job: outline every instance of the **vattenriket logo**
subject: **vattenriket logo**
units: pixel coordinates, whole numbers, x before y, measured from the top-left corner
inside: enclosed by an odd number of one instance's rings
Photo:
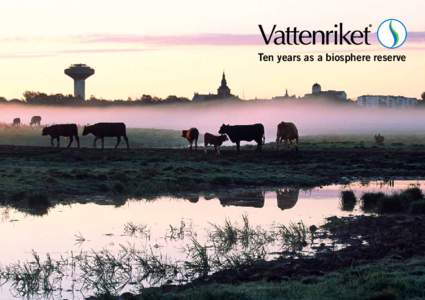
[[[394,19],[387,19],[382,22],[379,26],[377,32],[377,37],[381,45],[384,47],[392,49],[398,48],[403,45],[407,38],[407,31],[406,27],[400,20]]]

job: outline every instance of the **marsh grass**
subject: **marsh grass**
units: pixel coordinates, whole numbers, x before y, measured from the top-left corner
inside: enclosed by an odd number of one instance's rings
[[[124,225],[124,235],[131,236],[138,236],[143,238],[147,240],[150,240],[151,236],[151,231],[148,225],[143,224],[139,225],[137,225],[132,222],[129,222]]]
[[[367,193],[363,194],[362,199],[362,209],[367,212],[388,213],[406,213],[408,212],[421,213],[421,202],[424,201],[424,196],[422,190],[418,187],[414,186],[404,190],[400,192],[396,192],[389,195],[386,195],[381,192],[375,193]]]
[[[81,252],[75,256],[71,251],[70,256],[53,259],[48,255],[43,259],[34,251],[32,259],[0,268],[0,283],[9,285],[19,296],[30,298],[39,295],[55,295],[65,289],[75,292],[88,292],[98,295],[117,295],[124,290],[133,290],[138,292],[146,287],[157,286],[168,283],[186,283],[196,279],[203,279],[213,272],[233,268],[237,269],[269,258],[272,250],[276,256],[276,244],[282,255],[289,251],[293,254],[300,253],[307,244],[309,232],[303,223],[292,223],[288,226],[280,225],[274,225],[267,229],[260,227],[253,227],[250,223],[247,216],[242,216],[242,222],[238,224],[226,220],[223,225],[211,224],[210,228],[206,229],[205,240],[198,239],[197,235],[189,225],[182,220],[178,226],[171,226],[172,230],[166,232],[163,238],[165,242],[184,242],[182,249],[183,259],[171,259],[164,255],[159,248],[153,247],[147,242],[142,248],[120,245],[119,249],[113,252],[107,249],[96,251]],[[124,233],[149,241],[150,231],[147,226],[128,223],[124,225]],[[75,239],[85,241],[84,237],[79,233]]]
[[[302,221],[297,223],[291,223],[287,226],[283,225],[277,225],[277,235],[281,242],[283,249],[290,252],[290,253],[295,254],[301,251],[307,245],[308,233],[310,233]]]

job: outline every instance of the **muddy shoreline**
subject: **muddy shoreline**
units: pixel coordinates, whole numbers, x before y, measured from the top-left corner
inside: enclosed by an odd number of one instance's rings
[[[245,284],[262,286],[271,283],[277,284],[294,283],[312,285],[326,280],[327,276],[340,276],[346,272],[356,272],[356,268],[369,268],[386,265],[391,270],[397,273],[397,269],[413,260],[424,261],[425,239],[422,231],[416,229],[425,227],[425,217],[410,215],[387,215],[383,216],[329,217],[327,223],[318,229],[317,236],[323,238],[330,238],[335,244],[346,245],[342,249],[336,250],[333,245],[315,245],[318,252],[313,256],[302,256],[282,258],[271,261],[261,261],[235,269],[221,271],[182,286],[168,285],[144,290],[141,295],[123,294],[121,299],[186,299],[183,295],[195,295],[199,291],[222,285],[237,287]],[[421,271],[414,273],[412,269],[412,274],[422,280],[425,273]],[[395,296],[391,294],[381,299],[398,299],[396,290]],[[243,300],[243,288],[239,291],[236,287],[235,295],[239,295]],[[219,299],[218,294],[216,298],[212,295],[211,299]],[[383,289],[383,295],[387,291]],[[370,299],[376,299],[371,295]],[[90,298],[94,299],[105,299],[103,298]]]

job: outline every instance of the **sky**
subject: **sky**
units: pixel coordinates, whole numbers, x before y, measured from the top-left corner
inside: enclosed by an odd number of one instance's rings
[[[290,94],[302,95],[309,92],[313,83],[319,82],[323,89],[345,90],[351,99],[364,94],[387,94],[417,97],[425,90],[425,20],[423,16],[425,1],[421,0],[396,1],[392,0],[361,0],[346,2],[342,5],[340,0],[309,1],[305,0],[232,0],[201,1],[197,0],[159,0],[155,1],[135,0],[112,1],[108,0],[1,0],[0,5],[0,96],[19,99],[26,90],[69,94],[73,92],[72,80],[63,74],[63,70],[73,63],[85,63],[96,69],[96,74],[87,80],[86,95],[109,99],[136,97],[145,94],[160,96],[177,95],[191,98],[194,92],[215,92],[219,84],[221,73],[225,70],[232,93],[245,98],[266,98],[284,94],[286,88]],[[386,50],[376,43],[368,48],[266,46],[261,40],[258,24],[269,26],[276,24],[281,28],[296,26],[300,28],[325,30],[340,22],[352,29],[360,29],[372,24],[372,31],[376,30],[380,22],[388,18],[396,18],[402,20],[408,28],[409,38],[404,46],[396,50]],[[258,52],[274,54],[303,54],[331,52],[342,53],[407,54],[407,61],[394,63],[292,63],[278,64],[258,62]]]

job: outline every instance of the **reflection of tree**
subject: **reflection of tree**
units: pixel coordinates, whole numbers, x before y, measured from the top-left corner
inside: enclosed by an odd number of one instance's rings
[[[293,208],[296,204],[298,200],[299,194],[299,189],[297,188],[286,188],[284,189],[280,189],[276,191],[277,199],[277,204],[280,209],[284,210]]]
[[[239,206],[262,208],[264,205],[265,198],[264,200],[265,195],[263,191],[245,191],[243,192],[237,192],[230,194],[219,194],[218,198],[222,206]]]

